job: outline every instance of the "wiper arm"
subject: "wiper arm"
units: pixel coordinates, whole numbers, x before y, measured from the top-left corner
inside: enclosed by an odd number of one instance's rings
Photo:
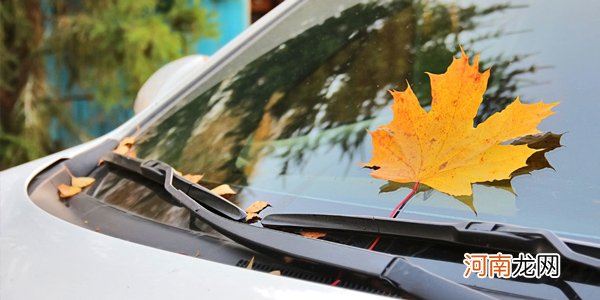
[[[209,192],[193,198],[185,192],[190,190],[191,184],[175,174],[173,169],[166,164],[156,160],[143,162],[136,159],[111,154],[103,158],[105,162],[130,171],[154,181],[162,181],[164,188],[176,201],[189,210],[191,214],[205,222],[224,235],[240,244],[270,256],[282,257],[291,257],[297,260],[332,268],[356,276],[386,283],[394,288],[424,299],[445,299],[449,297],[460,299],[496,299],[487,295],[434,274],[414,264],[402,257],[363,249],[321,240],[307,238],[282,231],[250,225],[224,214],[216,213],[214,203],[206,200],[213,199],[215,195]]]
[[[174,173],[172,182],[175,187],[183,192],[196,201],[201,201],[207,208],[213,212],[233,220],[243,220],[247,217],[245,211],[222,197],[212,192],[206,188],[198,184],[192,183],[180,176]],[[152,160],[142,161],[138,159],[110,153],[102,157],[103,161],[117,167],[133,172],[159,184],[163,184],[165,179],[164,172],[159,171],[159,166],[167,166],[166,164],[156,160]]]
[[[510,252],[547,253],[559,253],[562,261],[572,265],[588,268],[598,273],[600,279],[600,259],[575,252],[553,233],[547,230],[528,228],[488,222],[467,222],[453,223],[421,222],[408,220],[360,216],[313,214],[271,214],[264,217],[261,222],[264,227],[276,229],[307,229],[319,231],[337,230],[347,232],[395,237],[413,238],[435,242],[449,243],[465,247],[491,249],[496,251],[501,250]]]

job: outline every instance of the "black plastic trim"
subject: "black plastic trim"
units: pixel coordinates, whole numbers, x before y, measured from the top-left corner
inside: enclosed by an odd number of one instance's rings
[[[246,212],[240,208],[219,195],[213,193],[209,190],[202,186],[187,180],[181,176],[174,174],[174,178],[173,183],[176,188],[182,190],[196,201],[200,202],[207,206],[212,212],[237,221],[246,219]],[[159,167],[165,167],[164,163],[154,160],[150,160],[143,162],[137,159],[120,155],[113,153],[109,153],[102,157],[105,163],[136,173],[146,178],[159,184],[163,184],[164,180],[164,174],[157,171]]]
[[[193,199],[183,191],[189,189],[192,184],[181,180],[171,167],[164,163],[157,161],[141,162],[137,159],[127,158],[123,169],[130,170],[153,181],[162,175],[165,190],[193,214],[227,237],[249,248],[273,257],[290,257],[296,260],[319,265],[348,273],[352,276],[366,278],[388,284],[397,289],[421,298],[436,299],[443,299],[449,297],[464,299],[496,299],[487,295],[439,276],[419,267],[402,257],[326,241],[307,238],[298,235],[272,229],[264,228],[247,224],[216,213],[201,199]],[[109,157],[104,160],[116,166],[121,166]],[[436,288],[431,289],[430,282],[436,283]],[[179,188],[183,185],[183,190]]]
[[[527,228],[510,225],[486,222],[440,223],[362,216],[309,214],[271,214],[262,219],[262,225],[269,228],[288,228],[322,230],[340,230],[381,235],[408,237],[455,244],[496,250],[504,250],[512,252],[546,253],[551,252],[558,253],[571,264],[575,264],[596,270],[600,277],[600,259],[575,252],[564,243],[553,233],[547,230]]]

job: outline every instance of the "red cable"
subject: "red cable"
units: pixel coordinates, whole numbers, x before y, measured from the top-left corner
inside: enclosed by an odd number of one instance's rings
[[[415,195],[419,187],[420,183],[416,182],[413,188],[409,194],[400,202],[396,206],[392,211],[389,216],[391,218],[395,218],[399,212],[404,206],[408,201],[413,196]],[[371,251],[372,251],[379,242],[380,240],[380,236],[377,236],[371,243],[368,247],[367,249]],[[333,286],[337,286],[341,281],[341,276],[339,273],[337,277],[331,285]]]
[[[380,236],[377,236],[372,242],[368,248],[366,249],[371,250],[373,250],[376,245],[377,245],[380,240]]]

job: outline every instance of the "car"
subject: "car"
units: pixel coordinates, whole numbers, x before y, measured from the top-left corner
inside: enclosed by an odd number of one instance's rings
[[[46,157],[0,172],[0,298],[5,299],[187,299],[194,297],[213,299],[322,299],[382,299],[391,297],[437,299],[592,299],[600,297],[600,186],[597,182],[600,171],[595,74],[600,62],[592,53],[597,46],[597,3],[497,3],[391,0],[286,1],[209,59],[191,56],[160,69],[141,91],[135,116],[107,135]],[[473,197],[455,197],[430,189],[420,189],[395,217],[390,211],[411,190],[403,185],[375,179],[359,164],[367,162],[373,147],[367,133],[392,119],[390,89],[403,90],[408,82],[426,110],[432,105],[427,72],[442,73],[455,56],[476,54],[480,50],[482,68],[491,68],[492,75],[474,126],[503,109],[520,94],[524,102],[560,101],[553,114],[540,124],[543,133],[513,141],[541,151],[508,181],[473,185]],[[92,177],[96,182],[80,190],[71,186],[76,177]]]

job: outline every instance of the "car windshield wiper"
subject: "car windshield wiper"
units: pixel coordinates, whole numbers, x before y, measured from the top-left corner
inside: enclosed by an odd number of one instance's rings
[[[340,231],[394,237],[412,238],[447,244],[452,244],[466,248],[473,248],[513,252],[524,252],[532,254],[549,253],[558,253],[565,263],[589,269],[598,273],[600,279],[600,259],[573,251],[568,245],[552,232],[544,229],[531,228],[488,222],[471,221],[454,223],[432,222],[422,222],[411,220],[395,219],[367,216],[334,215],[320,214],[271,214],[264,217],[261,222],[264,227],[276,229],[286,229],[324,231]],[[600,249],[596,248],[587,252],[595,251],[599,253]]]
[[[597,258],[600,253],[599,247],[595,246],[582,244],[571,241],[566,243],[550,231],[489,222],[461,222],[457,223],[423,222],[408,220],[361,216],[314,214],[271,214],[264,217],[261,221],[263,227],[291,231],[305,230],[327,232],[342,232],[348,234],[374,235],[380,237],[400,238],[425,241],[429,244],[438,244],[442,247],[449,245],[457,246],[469,252],[473,249],[487,249],[489,254],[499,250],[506,253],[526,253],[533,254],[558,253],[561,258],[562,271],[564,276],[557,278],[548,277],[536,278],[508,278],[510,280],[549,284],[559,289],[570,299],[582,299],[568,282],[570,281],[596,285],[600,285],[600,259]],[[571,248],[575,248],[583,253],[576,252]],[[595,254],[595,256],[586,255],[581,253]]]
[[[212,192],[208,189],[198,184],[191,183],[175,173],[173,182],[173,186],[183,192],[196,201],[201,201],[205,207],[215,213],[230,219],[239,221],[245,219],[246,215],[245,211],[224,198]],[[125,170],[133,172],[154,182],[162,185],[165,180],[165,174],[158,167],[167,165],[159,161],[150,160],[146,162],[133,158],[112,153],[103,156],[101,160],[105,162]],[[174,204],[181,206],[177,201]]]
[[[162,162],[155,160],[142,161],[111,153],[101,159],[106,163],[130,171],[153,181],[162,183],[166,192],[196,217],[202,220],[224,235],[242,245],[267,255],[283,258],[289,257],[302,261],[323,266],[375,282],[380,282],[399,290],[420,298],[431,299],[455,298],[460,299],[496,299],[488,295],[439,276],[426,270],[399,256],[359,248],[322,240],[312,239],[283,231],[246,224],[241,221],[245,213],[238,207],[206,189],[185,179],[174,172],[173,168]],[[227,213],[219,210],[226,207]],[[225,206],[219,201],[228,202]]]

